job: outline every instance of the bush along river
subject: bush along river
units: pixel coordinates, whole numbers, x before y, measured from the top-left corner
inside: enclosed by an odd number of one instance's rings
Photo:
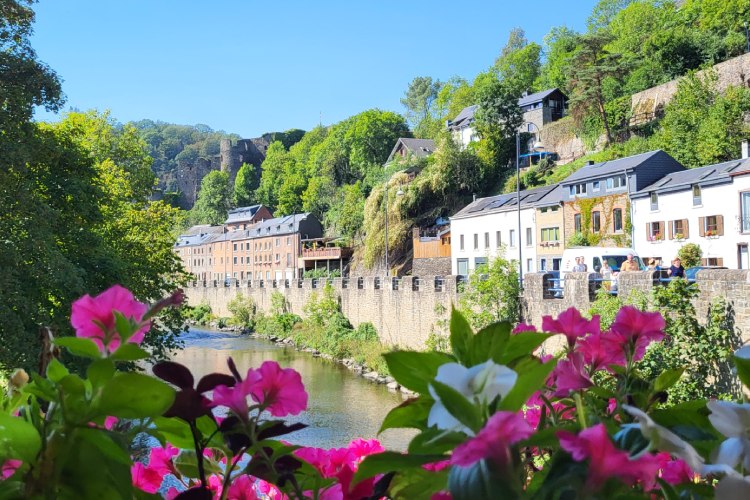
[[[307,410],[295,417],[287,417],[288,422],[301,422],[309,426],[288,436],[289,440],[299,445],[326,448],[346,446],[352,439],[359,437],[367,439],[376,438],[388,449],[404,451],[414,433],[408,430],[389,429],[378,437],[377,433],[384,418],[391,409],[404,401],[402,393],[390,391],[385,385],[363,378],[340,364],[315,357],[311,353],[298,351],[292,345],[280,344],[233,332],[205,330],[192,328],[182,335],[186,347],[174,356],[173,360],[188,366],[197,379],[206,374],[214,372],[228,373],[226,358],[232,356],[240,373],[244,374],[249,367],[257,368],[266,360],[275,360],[283,367],[291,367],[299,372],[309,396]]]

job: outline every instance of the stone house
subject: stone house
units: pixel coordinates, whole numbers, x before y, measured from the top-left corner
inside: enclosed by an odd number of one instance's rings
[[[584,238],[590,245],[626,247],[633,243],[633,215],[631,211],[630,195],[641,190],[670,173],[686,170],[684,166],[662,150],[657,150],[637,155],[598,163],[591,162],[572,174],[560,183],[564,208],[564,233],[569,245],[572,239]],[[581,241],[574,241],[576,245]]]
[[[671,173],[631,195],[634,226],[634,245],[641,257],[660,259],[665,266],[676,256],[681,246],[687,243],[694,243],[701,247],[703,254],[701,265],[748,269],[750,265],[748,257],[748,246],[750,242],[750,160],[745,158],[713,165]]]
[[[510,259],[519,259],[519,245],[524,272],[535,272],[537,268],[537,259],[535,239],[536,225],[536,206],[558,187],[554,185],[522,191],[520,197],[521,238],[518,233],[517,193],[509,193],[475,200],[451,217],[451,244],[452,274],[467,275],[478,266],[487,262],[492,258],[499,256]]]

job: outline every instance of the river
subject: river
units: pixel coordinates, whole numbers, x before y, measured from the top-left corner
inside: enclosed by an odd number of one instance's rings
[[[229,373],[226,363],[227,357],[231,356],[242,375],[251,367],[258,367],[264,360],[275,360],[283,367],[291,367],[300,373],[309,397],[307,410],[296,417],[288,417],[286,421],[306,423],[309,427],[284,437],[295,444],[326,448],[346,446],[353,438],[377,438],[388,449],[404,451],[414,433],[408,430],[390,429],[377,437],[377,432],[386,414],[394,407],[404,402],[402,395],[388,390],[384,385],[376,384],[358,376],[339,364],[313,357],[310,353],[298,351],[291,347],[231,332],[210,331],[192,328],[181,337],[185,340],[185,348],[177,353],[172,359],[189,367],[197,380],[203,375],[213,372]]]

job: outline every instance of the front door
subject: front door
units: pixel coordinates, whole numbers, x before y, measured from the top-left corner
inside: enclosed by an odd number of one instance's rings
[[[748,250],[748,244],[738,244],[738,269],[750,269],[750,258]]]

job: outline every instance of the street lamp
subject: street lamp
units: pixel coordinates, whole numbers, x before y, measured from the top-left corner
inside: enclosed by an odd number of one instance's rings
[[[388,179],[384,184],[384,205],[385,227],[385,270],[388,276],[390,276],[389,267],[389,255],[388,232]],[[400,185],[396,195],[399,196],[403,196],[404,193]]]
[[[518,237],[517,242],[518,246],[519,268],[519,284],[522,290],[523,288],[523,271],[522,248],[522,233],[521,216],[520,193],[520,130],[517,130],[516,135],[516,153],[517,187],[517,207],[518,229]],[[532,149],[537,152],[543,151],[544,147],[539,140],[541,132],[538,126],[531,122],[525,122],[520,126],[530,125],[536,128],[538,134],[537,139],[533,144]]]

